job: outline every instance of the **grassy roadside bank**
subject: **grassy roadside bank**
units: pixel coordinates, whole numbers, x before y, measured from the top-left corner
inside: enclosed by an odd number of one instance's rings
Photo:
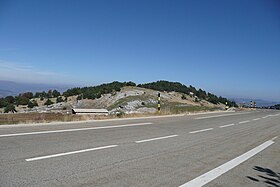
[[[196,106],[175,106],[177,105],[172,106],[168,105],[169,106],[163,106],[161,112],[140,114],[139,113],[127,114],[122,113],[117,115],[102,116],[86,115],[74,115],[70,114],[52,113],[24,113],[4,114],[0,114],[0,125],[19,124],[29,124],[40,123],[61,122],[77,121],[96,120],[108,119],[121,118],[125,118],[142,117],[162,115],[170,115],[175,114],[192,113],[201,112],[214,111],[219,110],[219,108],[215,108]]]

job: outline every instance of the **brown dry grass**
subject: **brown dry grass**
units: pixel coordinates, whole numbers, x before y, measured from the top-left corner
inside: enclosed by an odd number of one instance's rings
[[[139,114],[125,114],[120,116],[114,115],[105,116],[99,115],[74,115],[70,114],[50,113],[27,113],[7,114],[0,114],[0,125],[11,124],[22,124],[43,123],[58,122],[79,121],[96,120],[109,119],[124,118],[143,117],[159,115],[164,115],[169,114],[171,113],[160,112],[162,113]]]
[[[44,123],[56,121],[77,121],[82,120],[82,116],[73,115],[69,115],[57,113],[22,113],[18,114],[1,114],[0,117],[0,124],[10,124],[29,123]]]
[[[217,110],[218,108],[201,107],[195,106],[191,106],[180,108],[176,107],[172,107],[168,106],[170,107],[162,107],[162,108],[161,112],[149,113],[136,113],[132,114],[112,115],[107,116],[99,115],[74,115],[70,114],[52,113],[27,113],[5,114],[0,114],[0,125],[7,124],[20,124],[41,123],[59,122],[78,121],[97,120],[108,119],[123,118],[146,117],[151,116],[164,115],[179,114],[188,112],[209,111]]]

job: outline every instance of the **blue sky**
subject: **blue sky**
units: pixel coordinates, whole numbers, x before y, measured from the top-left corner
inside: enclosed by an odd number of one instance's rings
[[[280,60],[280,2],[276,0],[218,0],[208,1],[196,0],[192,1],[182,0],[171,1],[161,0],[101,0],[97,1],[91,0],[56,0],[28,1],[0,0],[0,80],[8,80],[24,82],[49,83],[62,83],[74,85],[94,85],[115,80],[122,81],[132,81],[140,83],[163,80],[177,81],[221,95],[228,97],[240,97],[259,98],[280,101]]]

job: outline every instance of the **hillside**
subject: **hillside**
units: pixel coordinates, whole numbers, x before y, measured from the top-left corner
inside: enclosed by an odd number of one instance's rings
[[[161,108],[164,113],[178,113],[198,111],[203,110],[207,110],[224,109],[226,105],[220,104],[214,104],[202,99],[197,99],[188,95],[185,95],[182,100],[182,93],[174,92],[157,91],[150,89],[129,86],[124,87],[118,92],[111,94],[105,94],[101,97],[97,99],[93,100],[86,99],[80,100],[73,107],[80,108],[105,108],[109,110],[113,114],[118,112],[122,112],[127,114],[132,113],[155,113],[157,110],[157,96],[159,92],[161,95]]]
[[[226,102],[230,106],[234,106],[235,104],[222,97],[218,97],[214,94],[208,93],[201,89],[197,89],[191,86],[189,87],[177,82],[159,81],[151,83],[137,85],[132,82],[114,82],[91,87],[75,88],[69,89],[62,94],[56,90],[45,92],[38,92],[34,94],[31,92],[24,93],[14,97],[10,96],[0,100],[0,112],[7,111],[8,106],[16,105],[12,111],[16,111],[20,113],[32,112],[41,113],[51,112],[60,113],[69,113],[72,108],[105,108],[109,110],[110,114],[122,113],[126,114],[137,113],[155,113],[157,110],[157,97],[158,93],[161,93],[161,103],[162,113],[181,113],[199,111],[205,111],[221,109],[224,110]]]

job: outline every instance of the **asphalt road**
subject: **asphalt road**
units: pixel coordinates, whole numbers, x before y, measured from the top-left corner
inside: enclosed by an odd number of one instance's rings
[[[184,116],[127,120],[52,125],[0,127],[0,186],[94,186],[150,186],[168,186],[172,187],[201,186],[280,186],[280,111],[259,110],[258,111],[227,113],[219,113],[189,116]]]

